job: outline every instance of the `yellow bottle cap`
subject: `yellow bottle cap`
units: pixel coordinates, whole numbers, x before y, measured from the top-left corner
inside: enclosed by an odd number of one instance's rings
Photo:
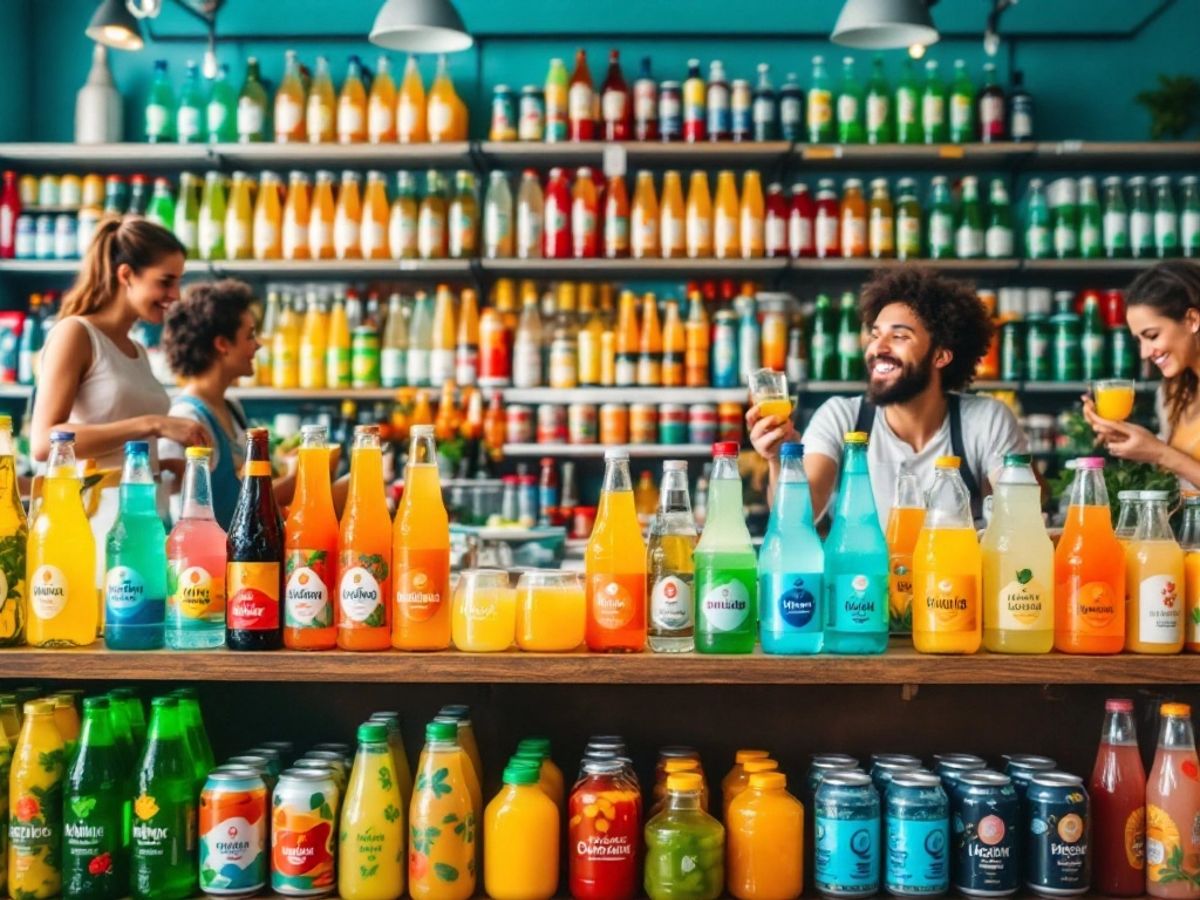
[[[749,787],[754,790],[781,790],[786,788],[787,780],[785,774],[778,772],[765,772],[751,775],[749,782]]]
[[[188,459],[207,459],[211,458],[213,448],[196,446],[186,448],[184,456]]]
[[[12,419],[11,415],[0,415],[0,430],[12,431]]]
[[[868,434],[865,432],[847,432],[844,439],[846,444],[864,444],[868,443]]]
[[[742,764],[752,760],[765,759],[769,757],[769,751],[753,749],[738,749],[735,755],[735,763]]]
[[[935,468],[949,468],[958,469],[961,464],[961,460],[958,456],[949,455],[947,456],[940,456],[935,459]]]
[[[774,771],[778,769],[778,762],[770,759],[761,759],[746,762],[743,766],[745,772],[752,775],[758,773],[762,773]]]
[[[693,792],[700,791],[703,785],[703,779],[700,774],[692,772],[669,775],[667,782],[667,790],[673,792]]]
[[[697,760],[688,758],[679,758],[675,759],[668,759],[663,766],[668,775],[680,773],[698,773],[700,770],[700,766]]]
[[[1164,716],[1183,717],[1189,717],[1191,710],[1190,705],[1182,703],[1168,702],[1161,705],[1160,710],[1160,714]]]

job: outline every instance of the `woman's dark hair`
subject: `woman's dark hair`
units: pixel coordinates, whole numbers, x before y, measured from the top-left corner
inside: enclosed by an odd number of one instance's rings
[[[1146,306],[1165,317],[1182,322],[1190,309],[1200,313],[1200,264],[1182,260],[1173,260],[1159,263],[1139,274],[1126,291],[1126,307]],[[1196,397],[1200,379],[1190,367],[1185,367],[1179,375],[1164,379],[1164,397],[1169,425],[1173,428]]]
[[[943,277],[928,267],[907,265],[894,269],[878,270],[862,289],[859,312],[865,325],[871,327],[883,309],[893,303],[901,303],[911,308],[931,336],[933,346],[951,351],[953,359],[940,371],[944,391],[961,391],[972,382],[978,361],[986,354],[995,331],[990,315],[970,283]]]
[[[216,282],[201,282],[188,287],[180,301],[170,306],[166,314],[163,341],[168,362],[173,372],[182,377],[195,377],[208,370],[217,359],[216,338],[222,337],[235,342],[245,313],[250,311],[255,298],[252,289],[244,282],[232,279],[226,279]]]
[[[63,299],[60,317],[93,314],[107,306],[117,294],[119,289],[117,274],[120,266],[127,263],[136,274],[172,254],[186,255],[186,248],[172,232],[139,216],[108,216],[100,221],[83,258],[80,271],[74,284]]]

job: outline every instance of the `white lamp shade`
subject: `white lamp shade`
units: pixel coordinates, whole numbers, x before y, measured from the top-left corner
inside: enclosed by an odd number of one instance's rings
[[[92,40],[114,49],[131,50],[141,50],[144,44],[138,21],[126,6],[125,0],[102,0],[90,21],[85,33]]]
[[[371,42],[387,49],[424,53],[446,53],[464,50],[472,46],[473,41],[457,11],[449,0],[385,0],[368,37]]]
[[[939,39],[939,34],[931,18],[926,0],[846,0],[831,37],[832,41],[841,45],[861,49],[881,49],[904,48],[916,45],[928,46]]]

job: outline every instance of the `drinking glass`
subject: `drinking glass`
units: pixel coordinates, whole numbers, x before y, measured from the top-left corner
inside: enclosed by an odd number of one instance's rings
[[[1107,379],[1094,381],[1092,390],[1097,414],[1102,418],[1114,421],[1124,421],[1131,415],[1134,404],[1134,381],[1130,379]]]
[[[517,585],[516,640],[521,650],[547,652],[566,652],[578,648],[584,641],[586,604],[583,582],[579,573],[559,570],[532,570],[522,573]]]
[[[792,410],[792,404],[788,391],[786,374],[771,369],[763,368],[753,372],[750,377],[750,389],[753,402],[758,405],[760,413],[763,417],[774,416],[782,420],[790,418]]]
[[[452,636],[454,645],[460,650],[471,652],[497,652],[509,649],[513,643],[515,628],[515,591],[510,587],[508,572],[497,569],[476,569],[463,571],[453,595],[452,616]]]

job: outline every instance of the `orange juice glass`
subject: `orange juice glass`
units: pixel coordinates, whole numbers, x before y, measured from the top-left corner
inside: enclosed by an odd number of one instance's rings
[[[284,602],[284,645],[290,649],[315,650],[330,649],[337,645],[333,608],[333,592],[338,540],[338,523],[335,515],[330,484],[330,461],[332,448],[327,442],[327,429],[323,426],[303,426],[298,468],[296,492],[285,523],[286,583]]]
[[[391,566],[392,530],[384,489],[381,443],[378,426],[356,426],[351,461],[349,494],[340,525],[338,545],[338,600],[336,610],[338,647],[348,650],[383,650],[390,646],[392,610],[390,602],[392,577]]]
[[[453,596],[452,607],[452,640],[457,649],[469,652],[500,652],[510,648],[514,640],[516,611],[516,593],[510,586],[507,571],[495,569],[481,569],[462,572]]]
[[[586,602],[583,583],[578,573],[556,570],[537,570],[522,573],[516,589],[516,641],[521,650],[543,652],[564,652],[574,650],[584,643],[586,619]]]
[[[764,368],[751,373],[750,388],[753,401],[763,417],[776,417],[783,423],[790,419],[792,411],[792,403],[788,394],[787,379],[784,373]]]
[[[1133,410],[1135,395],[1134,382],[1129,379],[1107,379],[1094,382],[1092,389],[1097,414],[1102,418],[1114,421],[1124,421],[1130,416]]]

